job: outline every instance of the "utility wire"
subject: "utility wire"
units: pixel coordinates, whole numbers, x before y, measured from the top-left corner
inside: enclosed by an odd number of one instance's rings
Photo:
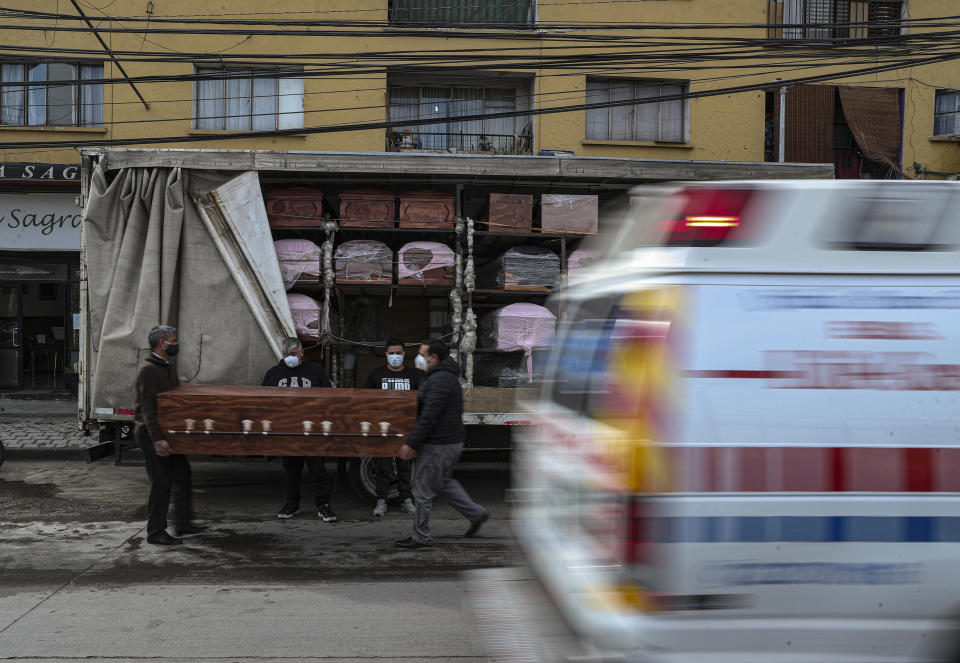
[[[960,60],[960,51],[947,54],[918,59],[906,64],[900,62],[850,70],[842,72],[833,72],[795,78],[773,82],[764,82],[731,87],[707,89],[671,95],[664,95],[642,99],[617,100],[556,106],[519,111],[463,115],[455,119],[460,122],[523,116],[523,117],[646,104],[733,94],[754,91],[767,91],[786,86],[793,86],[855,77],[913,66]],[[81,140],[0,142],[0,149],[17,149],[53,147],[87,147],[199,142],[214,140],[218,141],[292,135],[333,133],[450,123],[450,117],[392,121],[360,122],[282,130],[240,132],[212,137],[205,135],[173,136],[101,140],[97,141]]]

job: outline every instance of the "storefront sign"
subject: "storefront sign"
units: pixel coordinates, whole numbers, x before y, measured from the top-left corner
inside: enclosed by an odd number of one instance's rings
[[[81,168],[79,164],[62,164],[15,162],[0,162],[0,180],[60,182],[79,182]]]
[[[80,251],[82,210],[76,204],[76,195],[69,193],[19,193],[15,194],[0,194],[0,250],[11,250]]]

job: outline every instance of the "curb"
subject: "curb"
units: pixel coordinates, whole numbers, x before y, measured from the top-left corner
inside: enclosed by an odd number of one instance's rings
[[[105,457],[104,451],[112,452],[112,443],[107,443],[110,449],[101,449],[105,445],[100,444],[85,448],[74,448],[64,447],[42,448],[37,447],[29,448],[5,448],[5,462],[15,462],[21,460],[77,460],[89,463]]]

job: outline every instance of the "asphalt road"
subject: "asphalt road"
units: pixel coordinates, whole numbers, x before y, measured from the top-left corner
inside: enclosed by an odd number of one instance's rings
[[[393,507],[384,519],[373,519],[368,505],[357,500],[345,485],[337,489],[332,503],[341,520],[333,525],[321,522],[311,508],[284,522],[275,518],[282,501],[279,462],[194,462],[196,512],[211,526],[208,532],[188,538],[188,544],[172,550],[144,543],[145,501],[148,485],[143,467],[116,467],[108,461],[86,464],[78,461],[12,460],[0,467],[0,660],[61,661],[84,660],[287,661],[486,661],[467,605],[465,571],[511,565],[515,560],[503,497],[510,478],[507,464],[462,464],[457,475],[474,497],[492,511],[492,519],[475,539],[462,538],[467,523],[442,501],[433,513],[434,548],[415,551],[396,550],[392,541],[409,535],[411,517]]]

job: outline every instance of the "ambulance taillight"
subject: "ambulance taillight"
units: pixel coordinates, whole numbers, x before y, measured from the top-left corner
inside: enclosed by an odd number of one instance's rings
[[[753,194],[749,189],[725,189],[689,188],[684,191],[685,203],[675,217],[662,221],[661,228],[666,234],[665,245],[670,246],[715,246],[732,243],[747,238],[750,230],[749,219],[744,216],[744,212]]]

